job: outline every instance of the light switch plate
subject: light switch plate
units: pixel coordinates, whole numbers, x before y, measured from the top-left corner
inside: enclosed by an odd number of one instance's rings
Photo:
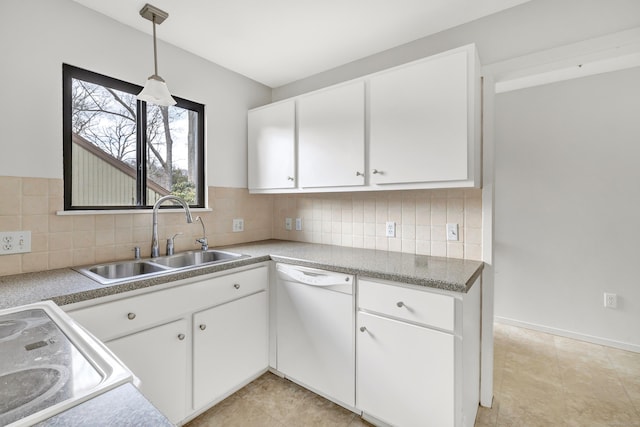
[[[302,229],[302,219],[300,218],[296,218],[295,221],[295,230],[297,231],[301,231]]]
[[[458,241],[459,237],[458,224],[454,224],[448,223],[446,226],[447,241]]]
[[[293,222],[292,218],[285,218],[285,229],[288,230],[292,230],[293,226]]]

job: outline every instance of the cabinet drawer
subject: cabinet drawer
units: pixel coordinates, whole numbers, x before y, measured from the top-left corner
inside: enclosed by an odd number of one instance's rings
[[[202,280],[197,282],[126,298],[92,306],[67,313],[101,340],[108,340],[164,321],[171,320],[186,312],[213,306],[267,289],[268,281],[267,267],[262,267]]]
[[[364,279],[358,279],[358,308],[401,319],[454,332],[455,326],[455,299],[450,296],[371,281]]]

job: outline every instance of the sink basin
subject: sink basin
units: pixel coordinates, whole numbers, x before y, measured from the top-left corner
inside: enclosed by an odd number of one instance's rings
[[[109,263],[85,267],[73,268],[78,272],[104,285],[108,285],[121,281],[166,274],[179,269],[219,263],[236,259],[248,257],[248,255],[243,255],[235,253],[212,249],[204,251],[192,251],[184,252],[173,255],[154,258],[146,260],[134,260]]]
[[[130,262],[120,262],[118,263],[95,266],[88,269],[92,273],[96,274],[108,279],[117,279],[153,273],[166,270],[167,269],[154,263],[129,261]]]
[[[159,274],[168,270],[168,267],[147,261],[137,260],[131,260],[98,265],[87,267],[76,268],[77,271],[103,284],[109,284],[117,281],[155,274]]]
[[[240,254],[217,250],[208,250],[206,251],[191,251],[153,259],[153,262],[171,268],[181,268],[200,265],[204,264],[215,263],[246,257]]]

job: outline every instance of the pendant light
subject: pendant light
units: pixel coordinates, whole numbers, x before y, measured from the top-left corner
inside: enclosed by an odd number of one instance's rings
[[[142,91],[137,95],[137,99],[162,106],[171,106],[177,103],[171,95],[165,82],[158,74],[157,57],[156,24],[160,24],[169,17],[167,13],[147,3],[140,11],[140,15],[144,18],[152,21],[153,25],[154,70],[154,74],[149,77]]]

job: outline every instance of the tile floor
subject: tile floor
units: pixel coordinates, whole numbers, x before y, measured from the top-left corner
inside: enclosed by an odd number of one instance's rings
[[[480,408],[475,427],[500,426],[518,426],[640,427],[640,354],[611,348],[506,325],[495,324],[495,344],[494,403],[492,409]],[[369,425],[358,416],[288,381],[267,373],[189,423],[187,427],[212,427],[216,426],[269,427],[337,426],[352,427]]]

